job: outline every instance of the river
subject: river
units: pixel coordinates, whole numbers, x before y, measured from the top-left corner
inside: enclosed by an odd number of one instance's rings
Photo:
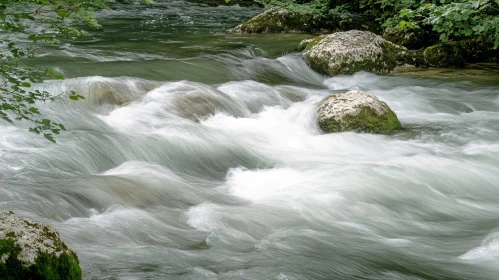
[[[63,81],[49,81],[37,86],[55,95],[74,89],[87,98],[76,102],[63,97],[54,102],[38,104],[46,116],[65,125],[68,130],[57,137],[57,145],[27,131],[28,124],[0,122],[0,208],[52,225],[78,254],[85,279],[266,279],[287,280],[310,279],[497,279],[499,270],[499,71],[497,65],[475,66],[464,70],[400,71],[389,77],[361,72],[351,76],[324,77],[311,70],[294,51],[299,41],[313,36],[304,34],[231,35],[224,31],[262,11],[259,7],[216,6],[172,0],[147,6],[118,6],[97,15],[104,29],[91,31],[90,37],[56,46],[41,46],[36,65],[58,69],[67,79]],[[352,133],[322,134],[316,124],[315,107],[326,95],[351,89],[373,93],[392,107],[406,129],[391,136]]]

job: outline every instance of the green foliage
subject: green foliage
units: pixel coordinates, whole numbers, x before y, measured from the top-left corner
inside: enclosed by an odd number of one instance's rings
[[[496,50],[499,46],[499,0],[470,0],[452,1],[442,0],[439,4],[431,3],[425,3],[414,9],[409,8],[401,10],[399,14],[393,17],[393,20],[399,20],[401,26],[407,26],[413,28],[419,28],[423,26],[430,26],[432,29],[440,34],[440,40],[445,43],[451,39],[460,39],[471,38],[479,36],[493,43]]]
[[[0,0],[0,32],[9,36],[0,41],[1,50],[0,55],[0,118],[8,122],[19,121],[26,121],[32,123],[30,131],[42,135],[47,139],[55,143],[54,136],[65,130],[64,125],[45,119],[41,119],[41,113],[37,107],[38,102],[52,101],[60,96],[53,96],[48,92],[35,89],[32,86],[48,78],[53,79],[63,79],[62,75],[50,69],[42,69],[27,65],[27,61],[35,56],[35,51],[32,46],[19,46],[14,42],[25,39],[35,43],[58,43],[64,39],[74,39],[87,35],[86,31],[73,27],[84,24],[94,28],[101,28],[94,15],[95,11],[107,8],[106,4],[115,2],[115,0]],[[67,94],[71,100],[77,100],[85,98],[73,92]],[[132,3],[139,3],[139,0],[123,0],[119,2]],[[146,3],[151,3],[153,0],[142,0]]]

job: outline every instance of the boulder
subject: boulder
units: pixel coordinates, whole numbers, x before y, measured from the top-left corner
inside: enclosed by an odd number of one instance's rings
[[[334,94],[327,97],[319,104],[317,114],[318,120],[318,124],[322,131],[327,133],[347,131],[354,131],[381,134],[389,134],[396,130],[402,129],[402,126],[395,113],[390,109],[386,103],[381,101],[373,95],[358,91],[349,91],[344,93]]]
[[[409,49],[414,50],[420,49],[429,46],[438,42],[438,34],[434,34],[425,30],[418,28],[411,28],[403,27],[405,28],[396,27],[394,28],[386,28],[382,35],[383,38],[397,45],[403,46]]]
[[[412,52],[406,57],[405,64],[409,64],[418,67],[456,68],[460,68],[464,67],[466,63],[476,63],[499,62],[499,52],[493,49],[493,44],[486,40],[476,39],[470,39],[461,41],[441,43]]]
[[[11,212],[2,212],[0,215],[0,279],[5,280],[23,279],[52,280],[66,280],[81,279],[82,275],[77,256],[60,238],[58,233],[54,229],[49,226],[32,221],[32,220],[20,217]]]
[[[462,54],[460,44],[456,42],[448,42],[439,44],[426,48],[424,52],[424,59],[427,64],[432,67],[449,68],[460,68],[464,66],[465,60]]]
[[[486,36],[482,36],[476,38],[464,40],[458,42],[460,47],[461,53],[464,59],[468,63],[499,63],[499,51],[496,49],[494,49],[494,45]]]
[[[332,76],[342,74],[352,74],[359,71],[366,71],[382,75],[390,73],[397,65],[404,64],[407,59],[408,51],[405,47],[396,45],[371,32],[366,31],[350,30],[352,31],[339,32],[300,43],[306,61],[311,68],[323,74]]]
[[[273,8],[258,15],[229,31],[239,33],[280,33],[284,32],[293,33],[329,33],[339,31],[355,29],[368,30],[378,30],[378,25],[364,17],[350,14],[331,13],[327,14],[311,13],[305,13],[288,10],[284,8]]]

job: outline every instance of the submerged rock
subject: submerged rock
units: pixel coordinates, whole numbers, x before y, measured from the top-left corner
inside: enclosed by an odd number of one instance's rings
[[[381,101],[375,96],[358,91],[350,91],[343,93],[330,95],[321,102],[318,107],[318,124],[321,129],[327,133],[347,131],[354,131],[381,134],[389,134],[396,130],[401,129],[402,126],[395,113],[390,109],[386,103]]]
[[[329,13],[330,14],[308,13],[301,13],[292,11],[282,8],[273,8],[258,15],[231,30],[231,32],[254,33],[279,33],[283,32],[298,33],[308,33],[315,32],[328,33],[353,29],[370,30],[377,30],[377,25],[363,17],[349,14]]]
[[[38,223],[28,219],[17,216],[11,212],[4,212],[0,214],[0,279],[5,280],[13,279],[62,280],[66,280],[81,279],[82,275],[77,256],[60,238],[58,233],[54,229],[49,226]]]
[[[311,68],[323,74],[332,76],[340,74],[352,74],[359,71],[366,71],[382,75],[390,73],[397,65],[402,64],[407,60],[408,51],[405,47],[396,45],[371,32],[365,31],[352,30],[350,31],[334,33],[326,36],[321,36],[314,39],[305,41],[300,44],[305,59]]]

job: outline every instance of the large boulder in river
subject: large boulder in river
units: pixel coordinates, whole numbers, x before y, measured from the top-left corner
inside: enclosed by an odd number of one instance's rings
[[[250,33],[279,33],[283,32],[296,33],[315,33],[313,32],[326,33],[355,29],[368,30],[372,31],[377,30],[378,25],[364,17],[350,14],[330,13],[326,14],[314,13],[306,13],[293,11],[283,8],[274,8],[261,13],[244,23],[230,30],[231,32]]]
[[[389,134],[396,130],[401,129],[402,126],[395,113],[390,109],[386,103],[381,101],[376,96],[357,91],[350,91],[343,93],[330,95],[321,102],[318,107],[318,124],[321,129],[327,133],[347,131],[354,131],[381,134]]]
[[[326,36],[321,36],[315,39],[305,41],[300,44],[299,48],[303,49],[304,58],[311,68],[323,74],[332,76],[342,74],[352,74],[359,71],[366,71],[382,75],[390,73],[396,66],[406,61],[408,53],[408,51],[405,47],[396,45],[371,32],[365,31],[352,30],[350,31],[334,33]]]
[[[21,280],[26,279],[49,280],[65,280],[82,279],[82,274],[77,256],[60,238],[58,233],[54,229],[49,226],[35,222],[31,220],[17,216],[11,212],[0,213],[0,279],[5,280]]]

